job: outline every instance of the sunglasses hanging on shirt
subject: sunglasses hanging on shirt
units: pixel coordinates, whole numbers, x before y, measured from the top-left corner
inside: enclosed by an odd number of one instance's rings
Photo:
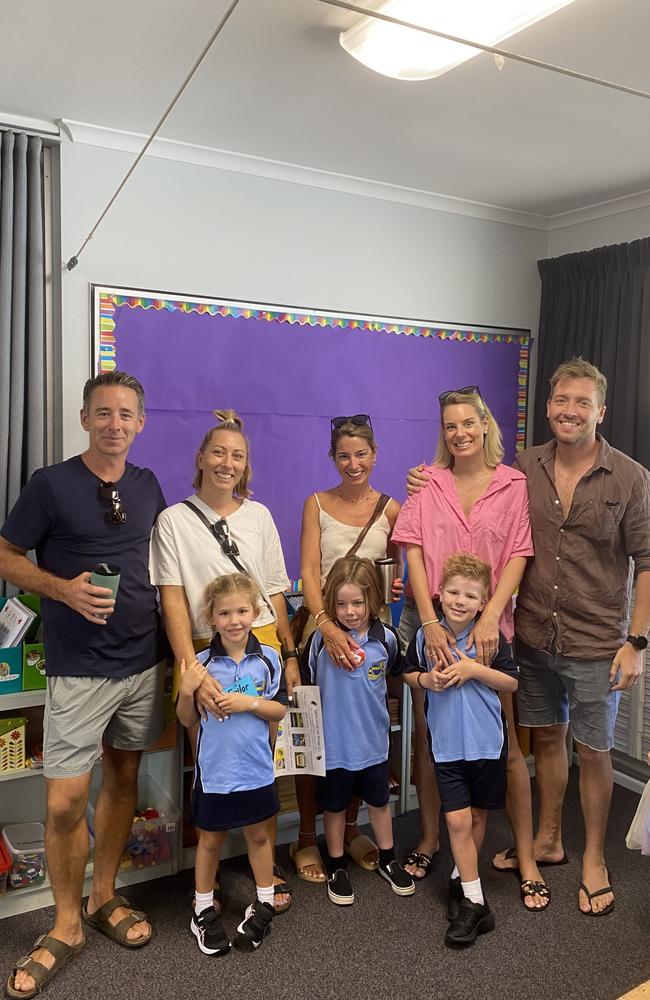
[[[99,498],[105,505],[109,505],[110,509],[105,514],[105,519],[108,524],[118,525],[127,523],[127,516],[120,495],[115,483],[102,481],[99,485],[98,490]]]

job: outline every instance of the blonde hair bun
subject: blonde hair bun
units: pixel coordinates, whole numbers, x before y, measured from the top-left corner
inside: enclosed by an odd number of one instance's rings
[[[231,429],[242,432],[244,424],[240,416],[232,409],[216,409],[212,411],[219,422],[219,429],[224,428]]]

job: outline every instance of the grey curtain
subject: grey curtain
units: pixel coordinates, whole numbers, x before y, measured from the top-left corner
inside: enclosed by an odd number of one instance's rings
[[[597,366],[608,378],[607,409],[601,431],[611,444],[646,466],[650,466],[650,264],[650,237],[625,244],[604,247],[537,262],[542,283],[539,332],[539,350],[535,400],[534,443],[539,445],[550,438],[545,410],[550,376],[562,361],[579,354]]]
[[[24,484],[36,467],[43,465],[45,456],[45,377],[43,155],[42,139],[0,130],[0,524],[4,520]]]

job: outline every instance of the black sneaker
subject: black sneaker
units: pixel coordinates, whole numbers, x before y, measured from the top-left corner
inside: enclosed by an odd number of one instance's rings
[[[464,897],[460,875],[449,880],[448,894],[447,921],[454,921],[458,915],[460,903]]]
[[[415,893],[415,884],[411,875],[407,873],[398,860],[394,860],[383,866],[378,866],[378,872],[380,876],[390,883],[393,892],[401,896],[406,896]]]
[[[495,919],[486,901],[482,904],[475,903],[464,896],[459,905],[458,913],[449,926],[445,936],[445,944],[454,947],[463,947],[471,945],[475,942],[477,935],[493,930],[495,926]]]
[[[246,909],[242,922],[238,925],[233,943],[238,950],[248,952],[253,951],[261,945],[265,936],[270,932],[270,925],[275,914],[274,907],[267,903],[257,900]]]
[[[328,898],[334,903],[338,905],[351,905],[354,901],[354,891],[348,874],[346,870],[342,868],[337,868],[334,872],[328,873],[327,882],[327,890]]]
[[[213,907],[209,907],[197,914],[193,913],[190,925],[191,931],[197,939],[198,946],[204,954],[221,956],[227,954],[231,946],[230,941],[222,927],[219,916]]]

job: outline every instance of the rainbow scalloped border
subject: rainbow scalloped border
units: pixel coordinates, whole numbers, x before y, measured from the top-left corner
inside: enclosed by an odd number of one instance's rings
[[[188,300],[160,299],[149,297],[137,297],[101,292],[99,298],[99,372],[112,371],[117,367],[114,313],[116,308],[124,305],[133,308],[164,310],[260,320],[309,326],[391,333],[399,335],[429,337],[434,339],[463,341],[477,343],[519,343],[519,357],[516,446],[518,451],[525,447],[526,431],[527,392],[530,339],[526,334],[484,333],[468,330],[401,324],[339,315],[335,316],[228,305],[224,303],[199,303]]]

